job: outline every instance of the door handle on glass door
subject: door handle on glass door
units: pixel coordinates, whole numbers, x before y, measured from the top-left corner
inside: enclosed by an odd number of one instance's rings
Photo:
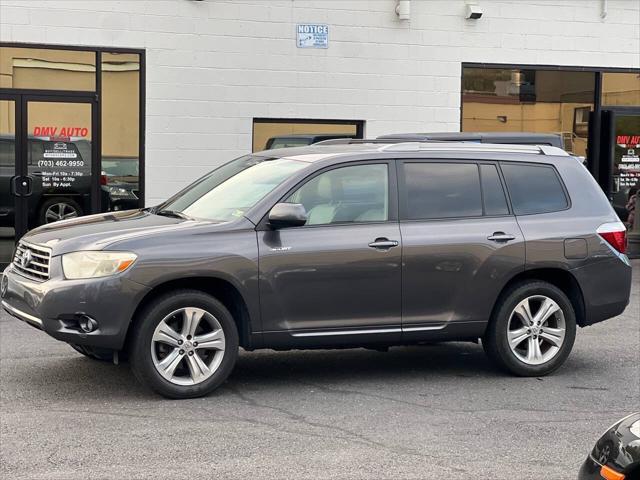
[[[387,238],[382,237],[380,238],[376,238],[374,242],[369,243],[368,246],[372,248],[381,249],[385,250],[394,247],[398,246],[398,241],[392,240],[387,239]]]
[[[486,239],[497,242],[507,242],[515,239],[516,237],[515,236],[510,234],[506,234],[503,232],[495,232]]]

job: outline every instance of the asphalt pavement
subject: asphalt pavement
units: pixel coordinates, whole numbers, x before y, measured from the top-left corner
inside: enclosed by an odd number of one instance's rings
[[[552,376],[541,378],[512,378],[493,369],[478,344],[456,343],[416,347],[395,347],[384,353],[364,349],[278,352],[268,351],[242,352],[234,372],[223,387],[207,398],[182,401],[165,400],[139,386],[126,364],[115,365],[89,360],[37,330],[2,313],[0,317],[0,476],[5,479],[196,478],[312,478],[574,479],[582,460],[604,430],[619,418],[640,408],[640,261],[635,261],[632,302],[622,316],[578,331],[575,347],[565,366]]]

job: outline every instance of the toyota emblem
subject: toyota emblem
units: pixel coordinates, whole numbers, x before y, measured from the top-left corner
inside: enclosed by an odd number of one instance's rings
[[[26,268],[28,267],[32,260],[32,256],[31,251],[27,250],[26,249],[21,258],[21,259],[20,263],[21,267]]]

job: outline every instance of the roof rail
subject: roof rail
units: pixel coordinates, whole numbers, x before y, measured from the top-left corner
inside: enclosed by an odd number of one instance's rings
[[[494,144],[469,142],[408,142],[388,144],[380,147],[378,151],[395,152],[430,151],[455,152],[457,151],[474,152],[511,153],[532,154],[555,156],[570,156],[567,152],[557,147],[541,145]]]
[[[392,142],[390,140],[380,139],[367,139],[345,138],[338,138],[334,139],[330,139],[316,142],[312,145],[337,145],[360,144],[388,144]]]

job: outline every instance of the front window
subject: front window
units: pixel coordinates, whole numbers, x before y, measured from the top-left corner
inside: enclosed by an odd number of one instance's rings
[[[282,182],[296,172],[308,166],[310,163],[282,158],[274,159],[251,156],[245,156],[231,162],[212,172],[198,181],[190,187],[160,206],[159,212],[165,211],[176,212],[189,217],[218,221],[229,221],[242,216]]]
[[[381,222],[388,220],[388,171],[386,164],[372,164],[337,168],[321,174],[309,181],[289,197],[286,201],[290,203],[299,203],[304,206],[308,217],[306,225],[322,225],[340,223]]]

